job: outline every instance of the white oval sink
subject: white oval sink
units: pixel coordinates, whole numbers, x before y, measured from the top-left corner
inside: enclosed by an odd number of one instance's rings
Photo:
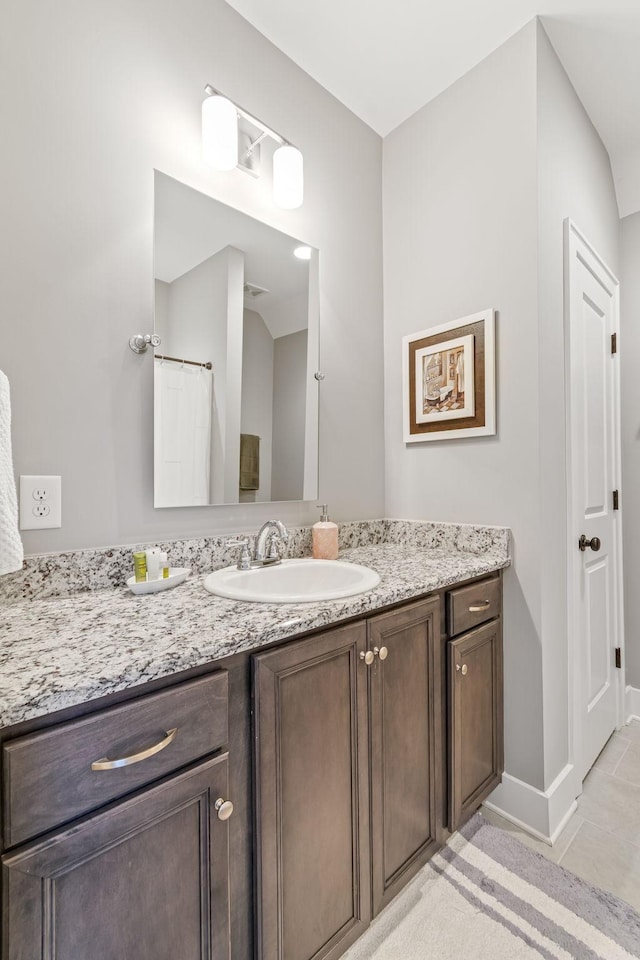
[[[343,598],[363,593],[375,588],[380,583],[380,577],[375,571],[360,565],[339,560],[333,561],[306,559],[289,559],[277,564],[241,571],[234,566],[218,570],[205,577],[204,586],[209,592],[229,599],[271,603],[304,603]]]

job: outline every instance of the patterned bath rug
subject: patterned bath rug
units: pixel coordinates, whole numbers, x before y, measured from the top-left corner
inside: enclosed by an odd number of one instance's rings
[[[640,958],[640,915],[627,903],[593,886],[529,848],[505,831],[490,825],[477,813],[430,861],[399,896],[377,918],[357,943],[345,954],[343,960],[530,960],[540,957],[550,960],[628,960]]]

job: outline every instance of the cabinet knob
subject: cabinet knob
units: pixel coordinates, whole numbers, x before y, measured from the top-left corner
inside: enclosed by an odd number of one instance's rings
[[[370,650],[367,650],[366,653],[364,651],[360,652],[360,659],[364,661],[367,666],[369,666],[374,662],[375,656],[374,652]]]
[[[456,667],[456,671],[461,673],[463,675],[461,676],[466,676],[468,672],[468,668],[467,664],[461,664],[463,665],[457,664]]]
[[[378,656],[381,661],[385,660],[388,655],[388,650],[386,646],[379,648],[376,645],[373,652],[374,656]]]
[[[215,803],[215,809],[220,820],[225,821],[229,819],[233,813],[234,807],[233,803],[229,800],[225,800],[222,798],[218,798]]]

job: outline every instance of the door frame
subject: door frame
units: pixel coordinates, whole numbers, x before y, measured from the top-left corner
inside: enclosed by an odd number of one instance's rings
[[[564,220],[564,336],[565,358],[565,411],[567,539],[567,604],[568,660],[569,740],[569,762],[574,766],[576,795],[582,793],[582,781],[587,772],[583,770],[583,675],[580,668],[579,623],[581,556],[577,548],[578,511],[574,495],[574,478],[571,395],[571,352],[570,325],[572,264],[582,247],[583,261],[588,268],[593,265],[601,273],[597,278],[601,283],[605,278],[610,282],[614,314],[613,318],[614,330],[617,336],[617,357],[620,351],[620,287],[618,279],[570,217]],[[612,549],[616,568],[614,591],[614,624],[615,646],[622,648],[622,668],[615,670],[614,682],[616,698],[616,730],[624,724],[625,685],[622,531],[622,509],[618,509],[614,517],[615,542]],[[613,365],[613,473],[612,482],[614,490],[621,488],[621,445],[620,378],[619,361]]]

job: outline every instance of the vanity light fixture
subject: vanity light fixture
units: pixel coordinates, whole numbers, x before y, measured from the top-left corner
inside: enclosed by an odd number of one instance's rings
[[[309,261],[311,257],[312,248],[306,245],[302,245],[295,248],[293,252],[295,257],[301,260]]]
[[[236,108],[231,101],[221,95],[213,95],[204,100],[202,106],[202,122],[203,156],[206,164],[219,171],[231,171],[238,165],[238,128]]]
[[[273,198],[276,205],[284,209],[295,209],[303,204],[303,157],[301,151],[269,127],[208,84],[204,87],[207,97],[202,104],[202,132],[204,161],[218,171],[229,171],[243,162],[267,136],[279,144],[273,155]],[[238,154],[238,118],[243,118],[261,131],[260,135],[251,142],[241,158]]]

